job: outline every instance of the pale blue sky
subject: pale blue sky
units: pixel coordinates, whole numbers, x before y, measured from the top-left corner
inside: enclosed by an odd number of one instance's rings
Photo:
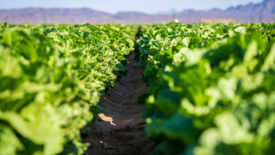
[[[264,1],[262,0],[0,0],[0,9],[22,8],[29,7],[36,7],[51,8],[56,7],[67,8],[71,8],[88,7],[93,9],[107,12],[111,13],[115,13],[121,11],[139,11],[147,13],[155,13],[159,11],[167,11],[174,7],[178,11],[185,9],[204,9],[219,8],[224,9],[230,6],[236,6],[242,4],[247,4],[251,2],[256,3]]]

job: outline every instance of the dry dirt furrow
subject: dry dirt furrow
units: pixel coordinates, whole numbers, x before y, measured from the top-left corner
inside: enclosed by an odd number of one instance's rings
[[[95,122],[92,126],[89,132],[91,134],[84,140],[91,144],[87,152],[90,155],[145,155],[149,154],[154,148],[154,142],[147,138],[144,130],[145,124],[144,120],[141,119],[140,114],[146,107],[143,105],[136,105],[136,102],[140,94],[146,91],[146,86],[142,79],[142,68],[138,66],[134,59],[134,54],[129,55],[129,63],[125,65],[125,68],[129,70],[127,77],[122,77],[117,83],[116,87],[110,90],[106,98],[101,98],[100,106],[104,108],[104,112],[100,114]]]

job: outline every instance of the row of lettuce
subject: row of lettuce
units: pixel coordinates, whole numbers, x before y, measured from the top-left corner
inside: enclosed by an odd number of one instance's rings
[[[99,96],[104,96],[107,89],[115,85],[115,81],[120,77],[114,74],[119,71],[122,75],[127,73],[123,65],[127,60],[125,56],[130,53],[134,45],[134,37],[138,27],[136,26],[114,25],[99,25],[93,26],[88,24],[80,25],[11,25],[3,22],[0,26],[0,135],[0,151],[2,155],[28,154],[43,155],[66,154],[70,153],[81,154],[87,149],[88,144],[82,143],[81,134],[85,134],[95,118],[102,110],[98,105]]]
[[[137,44],[139,65],[144,67],[143,80],[147,82],[148,87],[147,92],[141,95],[138,101],[139,105],[146,102],[147,110],[143,111],[142,116],[147,122],[146,132],[147,136],[155,140],[159,145],[152,154],[205,155],[269,155],[274,154],[275,150],[275,55],[275,24],[211,25],[188,25],[173,23],[168,23],[161,25],[147,25],[142,27],[142,35]]]

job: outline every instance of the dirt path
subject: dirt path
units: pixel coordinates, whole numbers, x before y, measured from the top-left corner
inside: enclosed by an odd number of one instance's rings
[[[143,70],[137,64],[134,59],[134,53],[129,56],[129,63],[125,65],[125,68],[129,70],[127,77],[122,77],[121,80],[116,83],[116,87],[110,90],[106,98],[101,99],[100,106],[104,109],[104,113],[100,114],[95,122],[91,127],[90,134],[85,140],[91,144],[87,152],[90,155],[145,155],[150,154],[154,148],[154,144],[152,140],[146,138],[145,131],[144,132],[145,123],[140,116],[141,111],[145,109],[145,105],[136,105],[136,102],[140,94],[146,91],[146,86],[142,80],[142,76]]]

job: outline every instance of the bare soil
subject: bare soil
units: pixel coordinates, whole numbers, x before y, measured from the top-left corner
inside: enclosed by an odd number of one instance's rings
[[[95,122],[92,126],[89,132],[91,134],[84,140],[91,144],[88,150],[87,149],[87,154],[92,155],[145,155],[150,154],[154,148],[154,142],[146,137],[145,133],[144,128],[146,124],[144,120],[143,121],[140,115],[145,108],[145,105],[136,105],[136,102],[140,94],[146,91],[146,86],[142,79],[142,75],[143,71],[141,67],[139,67],[134,59],[134,53],[129,56],[129,62],[124,67],[129,70],[127,77],[123,77],[116,83],[116,87],[110,89],[108,93],[106,98],[102,98],[100,104],[101,107],[104,108],[104,112],[100,114]]]

